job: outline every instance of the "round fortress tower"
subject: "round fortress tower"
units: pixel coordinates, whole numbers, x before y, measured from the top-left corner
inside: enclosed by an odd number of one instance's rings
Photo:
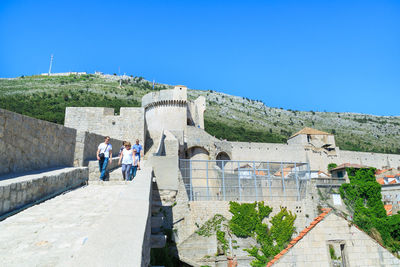
[[[184,131],[187,124],[187,86],[178,85],[171,90],[164,90],[147,94],[142,99],[142,106],[145,111],[145,122],[149,134],[152,139],[160,137],[163,130]]]

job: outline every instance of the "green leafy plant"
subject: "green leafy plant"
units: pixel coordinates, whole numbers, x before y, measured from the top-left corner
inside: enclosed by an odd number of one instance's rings
[[[328,171],[331,171],[329,170],[333,169],[337,167],[337,164],[335,163],[329,163],[327,169],[328,167]]]
[[[375,168],[366,168],[358,169],[348,168],[347,171],[349,177],[350,183],[342,184],[340,188],[340,194],[346,205],[353,215],[353,222],[358,226],[384,245],[393,252],[397,252],[400,251],[400,215],[387,216],[382,200],[381,189],[381,185],[375,181]]]
[[[338,259],[335,253],[335,250],[332,244],[329,244],[329,248],[330,256],[332,260],[336,260]]]
[[[274,216],[270,219],[271,228],[269,228],[267,224],[263,222],[269,216],[272,211],[271,207],[264,205],[264,202],[246,203],[240,204],[236,202],[230,202],[230,211],[232,214],[232,218],[229,223],[229,226],[233,234],[239,237],[255,237],[258,245],[248,249],[243,249],[256,259],[251,262],[251,266],[265,266],[270,259],[277,254],[288,244],[295,229],[294,226],[294,222],[297,217],[285,208],[283,208]]]

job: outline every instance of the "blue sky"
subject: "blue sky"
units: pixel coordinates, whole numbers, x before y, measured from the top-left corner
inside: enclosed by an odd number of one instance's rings
[[[400,1],[284,1],[165,1],[17,1],[1,0],[0,5],[0,77],[13,77],[47,72],[50,56],[54,54],[53,72],[78,71],[116,73],[120,72],[167,84],[183,84],[195,89],[208,89],[260,100],[268,106],[299,110],[305,110],[365,113],[379,115],[400,115]]]

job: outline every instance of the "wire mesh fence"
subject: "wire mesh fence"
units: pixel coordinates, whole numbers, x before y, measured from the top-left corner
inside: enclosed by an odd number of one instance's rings
[[[205,201],[209,200],[238,201],[284,200],[300,200],[304,198],[306,194],[306,185],[310,178],[310,172],[308,163],[280,162],[242,161],[218,160],[197,160],[181,159],[179,163],[180,169],[187,193],[190,201]]]

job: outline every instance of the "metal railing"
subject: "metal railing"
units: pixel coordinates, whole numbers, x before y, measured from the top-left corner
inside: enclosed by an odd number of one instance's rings
[[[180,159],[179,165],[185,187],[190,201],[204,201],[211,200],[234,201],[250,201],[273,200],[300,200],[304,198],[306,194],[306,185],[310,178],[309,163],[283,162],[240,161],[220,160],[198,160]]]

